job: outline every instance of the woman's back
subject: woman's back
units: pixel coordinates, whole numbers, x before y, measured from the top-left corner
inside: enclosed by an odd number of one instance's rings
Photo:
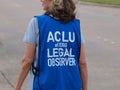
[[[79,67],[78,67],[80,51],[81,39],[80,28],[80,24],[79,20],[75,19],[70,22],[66,23],[60,21],[55,19],[48,15],[44,15],[40,16],[36,16],[38,23],[40,35],[39,40],[39,51],[38,56],[39,60],[36,67],[40,68],[39,69],[39,70],[37,73],[37,74],[34,79],[34,87],[33,85],[34,90],[39,90],[37,89],[41,88],[41,90],[80,90],[82,84],[79,71]],[[76,86],[77,84],[77,88]],[[54,86],[56,87],[53,87]]]

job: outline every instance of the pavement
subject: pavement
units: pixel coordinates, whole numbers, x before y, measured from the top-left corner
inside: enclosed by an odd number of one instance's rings
[[[86,41],[85,43],[86,51],[86,56],[88,65],[89,77],[89,90],[119,90],[120,86],[120,8],[105,7],[89,5],[82,4],[78,4],[80,5],[77,5],[78,16],[80,17],[82,30]],[[23,57],[24,48],[24,44],[22,41],[25,32],[29,22],[31,18],[35,15],[39,15],[43,13],[41,5],[39,0],[30,1],[30,0],[1,0],[0,3],[0,55],[0,90],[14,90],[15,83],[16,83],[20,66],[22,55]],[[27,83],[28,79],[27,78],[22,88],[22,90],[27,90]]]

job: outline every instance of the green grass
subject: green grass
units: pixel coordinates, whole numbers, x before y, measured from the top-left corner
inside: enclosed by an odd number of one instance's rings
[[[102,4],[106,4],[115,5],[120,5],[120,0],[81,0],[79,1],[90,2]]]

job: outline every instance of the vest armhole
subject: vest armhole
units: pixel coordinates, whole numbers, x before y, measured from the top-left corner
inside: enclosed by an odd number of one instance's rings
[[[32,67],[32,72],[35,77],[36,75],[40,70],[39,65],[40,59],[39,54],[40,56],[40,26],[39,22],[40,24],[39,20],[39,16],[34,16],[35,19],[36,17],[37,23],[35,23],[39,25],[37,25],[38,27],[39,33],[37,34],[39,34],[38,47],[38,61],[37,59],[36,64],[35,66],[35,61],[33,62]]]
[[[79,50],[80,50],[79,54],[79,58],[80,58],[81,50],[81,28],[80,19],[77,19],[78,26],[79,32],[79,40],[80,38],[79,42],[80,40],[79,45]]]

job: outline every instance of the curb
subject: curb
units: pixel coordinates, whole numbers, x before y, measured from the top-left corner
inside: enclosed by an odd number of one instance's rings
[[[96,6],[105,7],[116,8],[120,8],[120,5],[115,5],[103,4],[96,3],[88,2],[79,1],[78,3],[82,5],[87,5]]]

